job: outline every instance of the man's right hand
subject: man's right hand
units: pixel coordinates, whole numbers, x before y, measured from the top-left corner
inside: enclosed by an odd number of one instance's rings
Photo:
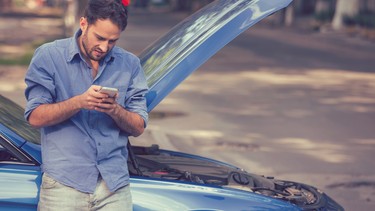
[[[92,85],[87,91],[80,95],[75,96],[67,100],[61,102],[50,104],[44,104],[39,106],[33,110],[28,119],[29,123],[33,126],[38,128],[57,124],[68,119],[72,116],[77,113],[82,109],[95,110],[95,107],[103,101],[103,98],[107,98],[106,94],[100,93],[97,91],[102,87],[97,85]]]
[[[96,85],[92,85],[87,91],[77,97],[78,103],[81,108],[89,110],[95,110],[96,105],[98,105],[101,101],[102,103],[102,98],[106,96],[105,95],[101,93],[97,92],[100,90],[101,86]]]

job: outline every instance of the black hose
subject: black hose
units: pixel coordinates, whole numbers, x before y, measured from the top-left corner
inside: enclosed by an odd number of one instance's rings
[[[127,147],[128,151],[128,155],[131,162],[133,166],[137,172],[137,173],[139,176],[143,176],[143,174],[139,167],[139,165],[137,161],[136,157],[132,149],[132,147],[130,143],[130,141],[128,141]]]

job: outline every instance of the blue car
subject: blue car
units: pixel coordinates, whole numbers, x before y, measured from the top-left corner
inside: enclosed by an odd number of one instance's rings
[[[161,149],[156,145],[145,147],[128,145],[129,155],[128,164],[131,177],[131,188],[135,210],[269,210],[343,210],[343,208],[323,192],[312,186],[290,181],[285,181],[250,173],[232,165],[207,158],[181,152],[169,151]],[[139,56],[146,74],[150,91],[147,96],[148,111],[150,111],[182,81],[219,50],[238,35],[262,19],[287,6],[292,0],[219,0],[212,3],[175,26],[171,31],[148,48]],[[41,156],[40,135],[39,131],[31,127],[23,118],[24,109],[8,99],[0,95],[0,210],[36,210],[41,182]]]

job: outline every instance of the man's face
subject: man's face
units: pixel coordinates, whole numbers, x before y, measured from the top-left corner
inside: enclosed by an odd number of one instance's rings
[[[91,60],[94,61],[98,61],[105,57],[108,52],[115,46],[116,42],[120,38],[121,31],[118,26],[112,23],[109,19],[101,20],[97,20],[94,24],[88,25],[88,24],[85,18],[81,18],[80,22],[80,26],[82,31],[80,47],[83,54]]]

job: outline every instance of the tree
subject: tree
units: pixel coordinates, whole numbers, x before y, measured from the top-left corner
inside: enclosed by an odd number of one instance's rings
[[[67,37],[72,36],[77,28],[79,27],[79,20],[80,18],[83,14],[87,4],[88,4],[88,0],[65,0],[63,1],[64,5],[63,4],[64,12],[64,27],[65,25],[64,35]]]
[[[285,16],[284,18],[285,26],[292,26],[292,25],[294,21],[295,6],[296,5],[292,3],[292,4],[288,6],[285,10]]]
[[[68,0],[63,3],[65,3],[63,9],[64,7],[64,35],[67,37],[71,36],[74,32],[75,25],[76,21],[77,5],[77,2],[72,0]]]
[[[337,0],[336,5],[335,14],[332,23],[332,28],[336,30],[339,30],[343,28],[344,26],[344,22],[343,20],[345,16],[350,16],[352,17],[358,14],[359,12],[360,4],[360,0]]]

